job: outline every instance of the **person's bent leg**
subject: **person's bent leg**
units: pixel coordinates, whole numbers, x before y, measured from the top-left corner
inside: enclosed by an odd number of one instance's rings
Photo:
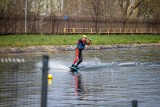
[[[73,62],[72,66],[73,68],[76,64],[77,62],[78,64],[79,58],[79,49],[76,49],[75,54],[75,58]]]
[[[79,59],[77,63],[77,67],[83,60],[82,55],[82,50],[79,50]]]

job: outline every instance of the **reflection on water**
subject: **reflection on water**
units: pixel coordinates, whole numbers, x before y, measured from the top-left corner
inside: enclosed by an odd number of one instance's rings
[[[117,107],[131,107],[131,100],[138,100],[139,107],[160,107],[160,56],[160,47],[153,47],[151,48],[140,48],[120,49],[116,49],[96,51],[84,51],[84,61],[81,65],[82,68],[78,71],[80,72],[76,74],[71,73],[67,67],[71,65],[71,63],[74,58],[74,52],[72,51],[64,53],[50,55],[49,69],[49,73],[53,75],[53,79],[50,81],[48,81],[48,107],[71,106],[94,106]],[[34,56],[21,56],[26,61],[22,63],[8,64],[0,63],[0,102],[0,106],[10,106],[19,107],[24,106],[39,107],[40,105],[40,100],[41,78],[41,56]],[[9,56],[12,57],[18,57],[16,56]]]
[[[84,91],[83,90],[81,80],[81,74],[79,73],[73,73],[75,84],[75,93],[78,97],[79,96],[82,94],[80,93]]]

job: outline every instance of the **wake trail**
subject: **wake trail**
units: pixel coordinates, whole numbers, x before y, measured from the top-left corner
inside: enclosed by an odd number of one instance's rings
[[[158,67],[159,69],[160,65],[160,62],[152,63],[154,62],[144,62],[146,63],[140,62],[133,62],[135,61],[131,62],[102,62],[97,58],[91,58],[93,59],[86,60],[79,65],[79,68],[82,69],[89,69],[93,68],[91,69],[97,68],[112,67],[131,67],[138,66],[143,67],[141,66]],[[71,65],[71,63],[66,62],[68,61],[58,60],[50,60],[48,65],[50,69],[56,69],[60,70],[67,71],[71,68],[69,68]],[[41,68],[43,67],[42,62],[38,62],[37,64],[36,62],[36,67]]]
[[[48,67],[51,69],[56,69],[69,70],[69,68],[67,62],[56,60],[50,60],[48,64]],[[41,67],[39,68],[43,67],[42,62],[38,62],[36,65],[36,67]]]

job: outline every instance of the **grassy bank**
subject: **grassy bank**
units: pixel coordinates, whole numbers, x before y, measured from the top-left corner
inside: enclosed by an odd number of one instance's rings
[[[83,36],[80,35],[9,35],[5,36],[0,36],[0,47],[18,47],[35,46],[39,46],[46,45],[44,46],[59,45],[72,45],[76,44],[77,40]],[[92,45],[103,45],[120,44],[136,44],[153,43],[160,43],[160,35],[86,35],[89,36],[87,37],[92,39]]]

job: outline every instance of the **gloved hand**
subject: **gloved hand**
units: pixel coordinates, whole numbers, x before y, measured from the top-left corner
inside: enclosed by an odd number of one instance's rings
[[[91,41],[93,39],[87,38],[87,40]]]

